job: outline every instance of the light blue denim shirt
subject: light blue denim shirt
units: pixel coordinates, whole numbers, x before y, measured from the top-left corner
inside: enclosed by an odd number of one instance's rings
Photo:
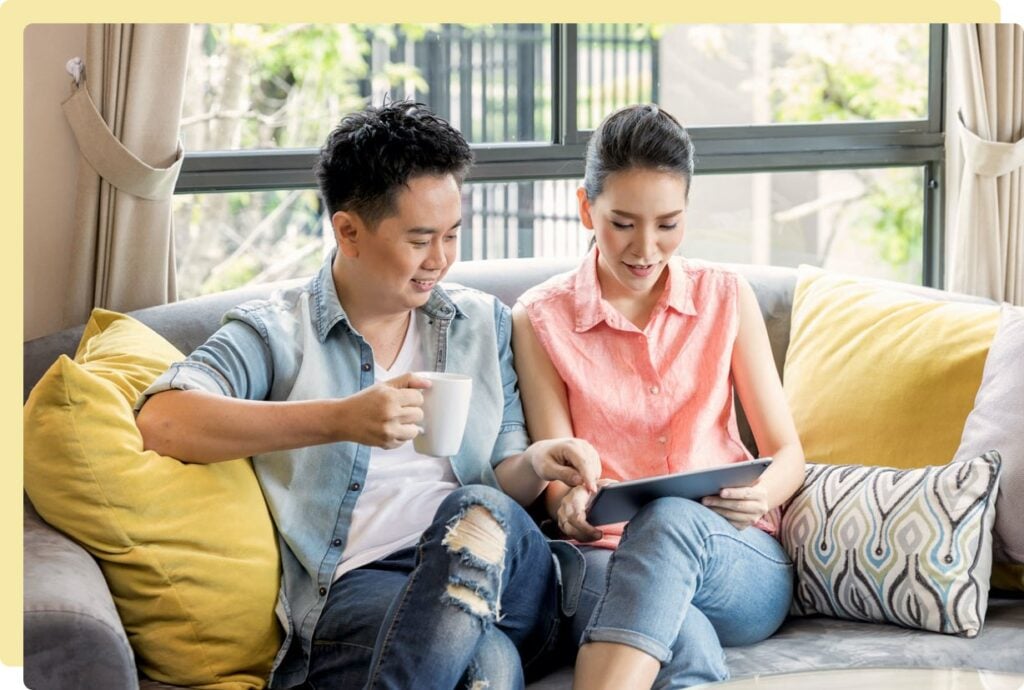
[[[238,398],[279,401],[339,398],[351,395],[374,384],[374,361],[370,345],[352,328],[340,303],[331,274],[331,256],[309,284],[277,293],[268,299],[243,304],[226,313],[222,327],[184,361],[174,365],[145,391],[135,407],[139,410],[149,395],[170,389],[201,390]],[[352,512],[364,483],[370,455],[369,446],[343,442],[253,456],[253,464],[278,532],[283,576],[276,612],[287,634],[271,675],[273,683],[284,687],[303,682],[306,676],[312,636],[347,540]],[[459,286],[435,287],[426,304],[415,311],[413,321],[435,370],[469,374],[474,378],[469,419],[461,450],[449,460],[459,484],[482,484],[499,488],[493,468],[504,459],[526,449],[528,442],[510,347],[510,309],[491,295]]]

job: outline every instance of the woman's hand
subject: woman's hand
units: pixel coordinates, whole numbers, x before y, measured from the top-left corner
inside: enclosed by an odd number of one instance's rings
[[[583,486],[590,492],[596,492],[601,471],[601,461],[595,448],[587,441],[576,438],[560,438],[536,442],[531,448],[530,461],[534,471],[539,478],[548,481],[560,481],[570,486]]]
[[[585,486],[576,486],[563,496],[557,511],[557,521],[560,531],[571,539],[581,542],[589,542],[603,538],[603,532],[588,523],[586,519],[587,508],[591,498],[597,492],[588,490]],[[597,482],[598,488],[614,483],[612,479],[602,479]]]
[[[739,530],[745,529],[755,523],[769,511],[768,494],[766,489],[757,483],[748,487],[724,488],[718,496],[709,496],[702,499],[702,504],[719,514]]]

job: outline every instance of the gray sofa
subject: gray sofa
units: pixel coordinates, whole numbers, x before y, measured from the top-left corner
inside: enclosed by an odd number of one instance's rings
[[[99,567],[87,552],[41,520],[26,497],[24,528],[24,680],[31,689],[89,688],[104,689],[169,687],[138,676],[132,652]],[[734,677],[836,667],[968,667],[1024,673],[1024,597],[995,593],[990,600],[984,631],[973,640],[888,626],[817,618],[790,618],[772,638],[753,646],[727,649],[728,665]],[[275,286],[244,289],[136,312],[131,314],[163,335],[185,353],[195,348],[218,326],[221,315],[231,306],[247,299],[266,296]],[[524,289],[574,265],[566,260],[513,259],[459,263],[450,271],[449,280],[492,292],[510,305]],[[789,338],[790,312],[797,271],[793,269],[735,266],[750,281],[760,301],[780,373]],[[24,396],[60,353],[72,354],[83,331],[79,327],[27,342],[24,349]],[[531,684],[531,688],[569,688],[572,670],[568,666]],[[938,299],[961,298],[921,288],[926,295]],[[741,415],[744,438],[753,449],[753,440]]]

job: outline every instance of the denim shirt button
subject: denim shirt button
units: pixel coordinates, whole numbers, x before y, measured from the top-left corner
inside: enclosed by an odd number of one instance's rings
[[[372,367],[370,363],[366,362],[361,365],[361,367],[362,371],[366,372],[370,371]]]
[[[324,596],[326,595],[328,590],[324,587],[319,587],[319,592],[320,596]]]
[[[342,543],[343,542],[339,539],[334,539],[332,543],[332,545],[336,547],[341,545]]]
[[[358,491],[362,488],[361,487],[360,483],[356,482],[353,482],[349,487],[351,491]]]

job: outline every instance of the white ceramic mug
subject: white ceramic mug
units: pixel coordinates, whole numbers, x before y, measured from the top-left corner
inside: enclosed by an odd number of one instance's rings
[[[429,380],[431,384],[430,388],[421,390],[424,398],[423,409],[424,416],[420,425],[424,431],[413,439],[414,449],[419,453],[432,456],[444,457],[454,455],[458,452],[461,445],[467,421],[472,389],[472,377],[451,372],[414,372],[415,376]]]

